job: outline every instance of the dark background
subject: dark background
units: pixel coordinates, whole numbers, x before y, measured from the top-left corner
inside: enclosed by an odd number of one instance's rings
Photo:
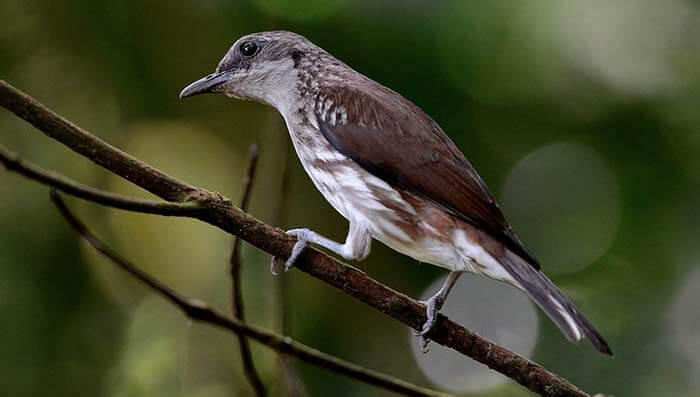
[[[700,10],[696,1],[538,2],[288,0],[228,1],[85,1],[5,0],[0,3],[0,77],[35,96],[56,111],[126,151],[183,180],[237,199],[248,145],[257,141],[262,155],[250,212],[266,222],[285,227],[307,226],[341,241],[347,226],[314,189],[292,152],[280,118],[272,108],[211,95],[179,101],[177,94],[188,83],[210,72],[234,40],[249,32],[282,28],[300,32],[361,72],[405,95],[432,115],[474,163],[499,200],[521,238],[542,261],[545,271],[566,291],[608,339],[616,355],[612,360],[597,353],[586,342],[575,348],[518,292],[473,276],[464,277],[445,311],[471,328],[518,350],[589,391],[624,396],[695,395],[700,383],[700,275],[699,271],[700,95]],[[241,374],[234,337],[185,320],[181,314],[82,245],[50,205],[46,187],[0,171],[0,389],[5,395],[97,396],[209,396],[252,395]],[[268,256],[244,246],[244,289],[249,320],[341,357],[425,386],[477,395],[524,396],[530,392],[435,345],[426,359],[416,352],[416,342],[405,327],[296,270],[276,279],[267,270]],[[130,214],[71,199],[68,204],[101,236],[130,259],[186,295],[205,299],[225,311],[228,307],[229,285],[226,263],[231,237],[195,221]],[[103,189],[147,197],[146,193],[103,171],[2,110],[0,114],[0,144],[41,165]],[[417,298],[432,292],[443,271],[414,261],[375,243],[372,255],[358,266],[387,285]],[[388,393],[293,360],[308,395],[362,396]],[[273,395],[288,395],[275,355],[254,343],[255,361]],[[289,188],[281,194],[285,167]]]

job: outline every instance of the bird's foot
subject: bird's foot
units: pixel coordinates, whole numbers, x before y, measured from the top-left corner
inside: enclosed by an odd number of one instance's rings
[[[434,326],[436,322],[438,313],[444,302],[444,298],[437,293],[426,301],[418,301],[426,306],[426,315],[427,319],[420,331],[414,331],[414,334],[419,337],[419,344],[423,353],[427,353],[429,350],[430,339],[425,336]]]
[[[309,229],[302,228],[298,229],[292,229],[286,232],[288,234],[297,238],[297,241],[294,246],[291,254],[284,265],[284,272],[288,271],[295,266],[294,265],[299,256],[306,248],[309,244],[308,238],[304,238],[309,235],[310,231]],[[270,266],[270,270],[273,275],[279,275],[277,268],[277,258],[272,255]]]

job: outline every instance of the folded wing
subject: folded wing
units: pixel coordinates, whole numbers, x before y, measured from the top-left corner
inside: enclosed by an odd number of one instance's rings
[[[362,85],[330,90],[321,89],[315,108],[317,120],[322,133],[334,148],[353,160],[366,170],[395,187],[406,190],[435,204],[492,236],[537,269],[539,265],[535,258],[528,252],[512,230],[487,187],[470,163],[436,123],[419,108],[396,93],[371,81],[367,81]]]

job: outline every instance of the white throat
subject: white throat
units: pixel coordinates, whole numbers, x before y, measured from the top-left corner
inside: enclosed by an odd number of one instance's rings
[[[236,82],[236,91],[244,98],[264,103],[274,107],[283,115],[289,114],[298,99],[296,84],[297,84],[297,72],[291,59],[285,59],[283,60],[271,61],[262,63],[256,66],[256,71],[249,71],[247,75]],[[238,96],[233,94],[227,94],[230,96]]]

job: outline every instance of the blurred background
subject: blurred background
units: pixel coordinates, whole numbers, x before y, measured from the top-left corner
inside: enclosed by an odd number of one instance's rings
[[[250,213],[278,227],[309,227],[341,241],[348,225],[317,193],[297,162],[278,113],[267,107],[211,95],[179,101],[178,93],[186,84],[211,72],[230,45],[243,33],[282,28],[301,33],[359,71],[403,94],[431,114],[469,157],[499,199],[512,224],[552,277],[606,336],[617,356],[609,360],[586,343],[573,347],[520,291],[471,275],[462,278],[444,311],[470,328],[533,359],[586,390],[621,396],[695,396],[700,385],[700,205],[700,4],[687,0],[645,0],[544,2],[390,1],[313,0],[95,1],[4,0],[0,5],[0,77],[44,102],[49,107],[120,148],[185,181],[238,199],[248,145],[257,142],[262,150]],[[189,320],[79,242],[48,201],[47,188],[7,172],[0,174],[0,389],[6,395],[99,396],[251,396],[251,390],[242,376],[235,337]],[[435,344],[424,357],[408,328],[296,270],[275,278],[268,271],[268,256],[244,245],[243,286],[248,319],[347,360],[430,387],[471,396],[527,396],[531,394],[508,379]],[[71,199],[67,202],[95,232],[124,255],[186,296],[202,298],[228,313],[230,283],[227,270],[231,236],[195,221],[126,213]],[[6,111],[0,111],[0,144],[41,165],[105,190],[145,197],[149,196],[49,139]],[[291,389],[274,354],[253,342],[255,362],[272,395],[382,396],[391,394],[295,360],[289,362],[301,385]],[[376,242],[370,257],[358,265],[379,281],[416,298],[431,295],[447,273],[393,252]]]

